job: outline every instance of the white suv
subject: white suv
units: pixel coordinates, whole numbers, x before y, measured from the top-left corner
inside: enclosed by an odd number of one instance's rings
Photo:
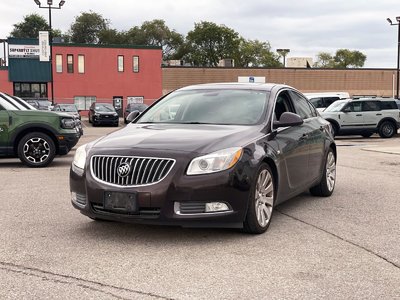
[[[400,111],[394,99],[375,98],[363,99],[351,99],[339,100],[333,103],[321,113],[320,111],[321,116],[331,123],[335,135],[354,135],[359,134],[365,137],[369,137],[374,133],[378,133],[383,138],[389,138],[396,134],[399,127],[400,129]]]

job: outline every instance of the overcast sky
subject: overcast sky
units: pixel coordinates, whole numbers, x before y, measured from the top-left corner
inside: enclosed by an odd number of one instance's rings
[[[232,28],[245,38],[269,41],[274,51],[278,48],[290,48],[290,54],[286,57],[311,57],[315,60],[316,54],[322,51],[334,54],[337,49],[344,48],[360,51],[367,55],[366,68],[397,68],[397,26],[390,26],[385,19],[389,17],[395,21],[396,16],[400,16],[400,0],[394,0],[273,0],[263,0],[259,1],[245,0],[150,0],[144,1],[122,0],[67,0],[61,10],[53,10],[52,17],[53,27],[66,32],[78,14],[92,10],[111,21],[111,27],[121,30],[126,30],[145,21],[156,19],[164,19],[168,27],[184,35],[194,28],[194,22],[211,21]],[[1,0],[0,38],[6,38],[13,29],[13,25],[22,21],[24,16],[37,12],[48,20],[48,11],[37,7],[33,0],[15,0],[9,1]],[[43,4],[47,0],[40,0]]]

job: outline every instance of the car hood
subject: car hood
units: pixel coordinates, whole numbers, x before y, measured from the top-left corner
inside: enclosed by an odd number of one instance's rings
[[[23,116],[42,117],[60,117],[58,116],[65,117],[71,117],[71,115],[64,113],[50,111],[38,110],[15,110],[14,113],[19,116]]]
[[[122,129],[114,132],[98,140],[93,146],[93,148],[101,148],[152,149],[188,152],[209,153],[215,151],[231,147],[243,146],[260,135],[261,126],[214,125],[184,124],[130,124]]]

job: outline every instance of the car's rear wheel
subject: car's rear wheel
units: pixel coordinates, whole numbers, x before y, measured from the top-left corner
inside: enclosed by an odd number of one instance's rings
[[[315,196],[321,196],[326,197],[330,196],[333,192],[335,186],[336,180],[336,159],[333,151],[330,147],[326,156],[325,164],[323,172],[323,175],[320,182],[315,186],[310,189],[311,194]]]
[[[54,143],[50,136],[46,134],[39,132],[32,132],[34,133],[29,133],[22,137],[18,144],[18,156],[22,162],[26,165],[30,167],[44,167],[51,163],[55,156],[56,152],[56,148]]]
[[[396,127],[394,123],[389,121],[385,121],[380,125],[379,129],[379,133],[380,137],[385,138],[391,138],[396,132]]]
[[[270,224],[274,208],[275,194],[275,182],[273,172],[268,164],[263,163],[260,166],[257,173],[255,181],[252,186],[246,218],[244,222],[244,230],[249,233],[258,234],[265,232],[268,228]]]

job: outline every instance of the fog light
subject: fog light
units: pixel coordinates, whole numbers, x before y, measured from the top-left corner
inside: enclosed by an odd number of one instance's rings
[[[76,203],[77,201],[77,196],[76,192],[71,192],[71,200]]]
[[[210,203],[206,203],[205,212],[213,212],[228,211],[229,209],[228,205],[224,203],[218,202],[212,202]]]

